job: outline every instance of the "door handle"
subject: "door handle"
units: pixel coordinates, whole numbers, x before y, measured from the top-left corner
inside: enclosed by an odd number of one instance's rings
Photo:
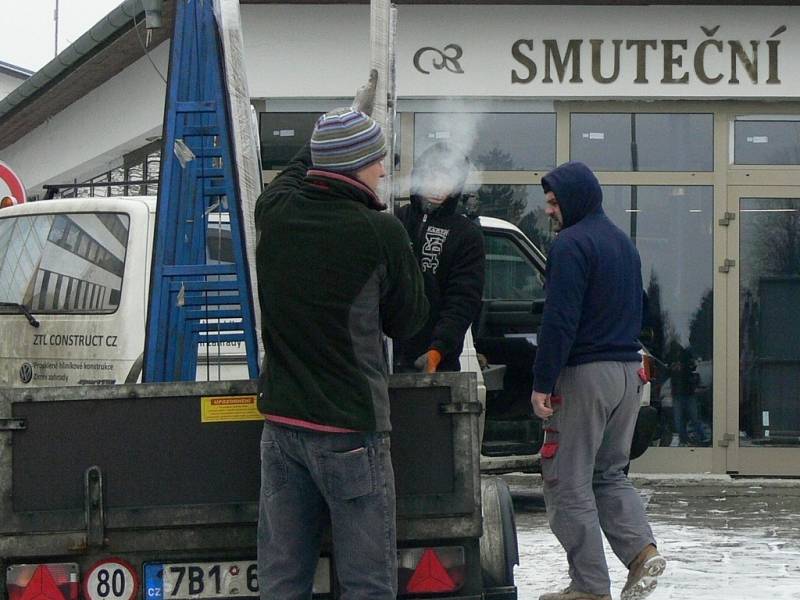
[[[735,260],[726,258],[723,263],[717,270],[721,273],[728,273],[731,269],[731,268],[735,266],[736,262]]]
[[[729,433],[724,433],[722,438],[718,440],[719,447],[729,447],[731,442],[733,442],[736,438],[735,434]]]

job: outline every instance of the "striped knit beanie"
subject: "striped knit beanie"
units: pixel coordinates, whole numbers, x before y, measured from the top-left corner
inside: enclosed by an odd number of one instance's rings
[[[383,158],[386,153],[385,137],[381,125],[365,114],[350,108],[339,108],[322,115],[316,123],[310,142],[313,167],[332,171],[351,173],[359,170]]]

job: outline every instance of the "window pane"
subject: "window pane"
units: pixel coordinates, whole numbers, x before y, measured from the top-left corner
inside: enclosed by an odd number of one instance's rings
[[[310,138],[316,121],[322,113],[318,112],[274,112],[260,113],[260,135],[262,168],[268,170],[276,170],[285,167],[291,159]]]
[[[734,125],[734,163],[742,165],[800,165],[800,121],[736,121]]]
[[[110,171],[110,180],[114,182],[120,182],[125,180],[125,171],[121,166]],[[113,186],[109,188],[109,195],[114,196],[123,196],[127,194],[126,187],[124,186]]]
[[[741,198],[740,207],[740,445],[800,446],[800,406],[797,401],[800,391],[800,322],[794,315],[794,308],[800,305],[800,199]]]
[[[643,171],[699,171],[708,172],[713,171],[713,114],[637,114],[635,118],[638,165],[634,170]]]
[[[571,158],[585,163],[595,170],[603,171],[713,171],[713,114],[636,114],[576,113],[571,115]]]
[[[129,220],[128,215],[116,215],[116,223],[124,229],[124,238],[120,239],[110,232],[105,222],[92,213],[63,215],[44,215],[3,219],[0,231],[0,256],[6,257],[0,266],[0,301],[22,303],[41,312],[113,312],[118,306],[124,268]],[[73,231],[79,233],[78,249],[69,243]]]
[[[494,217],[506,220],[514,224],[546,255],[553,238],[550,222],[544,211],[545,204],[543,194],[540,186],[517,185],[482,185],[477,192],[477,213],[482,216]]]
[[[570,129],[570,155],[572,160],[584,162],[592,169],[600,171],[633,171],[632,164],[631,135],[632,123],[631,114],[572,114]]]
[[[442,141],[464,148],[467,155],[478,170],[492,171],[549,170],[555,166],[556,118],[554,113],[416,113],[414,127],[414,153],[415,159],[434,143]]]
[[[536,269],[529,259],[510,238],[504,236],[486,234],[485,239],[486,263],[486,277],[483,297],[487,300],[527,301],[544,298],[544,290]]]
[[[607,215],[634,240],[642,260],[643,283],[648,295],[648,309],[643,340],[648,348],[661,363],[651,389],[651,402],[660,412],[660,431],[655,443],[667,446],[707,446],[711,445],[713,338],[713,188],[709,186],[604,186],[604,205]]]

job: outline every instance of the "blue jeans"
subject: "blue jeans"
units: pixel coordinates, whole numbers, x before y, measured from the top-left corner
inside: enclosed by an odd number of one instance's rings
[[[265,423],[261,443],[261,488],[258,530],[258,575],[261,600],[306,600],[311,598],[313,579],[320,552],[322,534],[330,518],[335,566],[343,600],[394,600],[397,592],[397,564],[395,510],[395,488],[388,433],[320,433]]]

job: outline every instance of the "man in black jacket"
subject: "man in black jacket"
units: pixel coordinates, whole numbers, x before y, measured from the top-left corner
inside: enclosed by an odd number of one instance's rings
[[[397,210],[397,215],[403,223],[411,239],[415,254],[423,274],[425,290],[431,309],[425,326],[412,338],[395,344],[396,363],[399,371],[417,369],[428,372],[461,370],[459,359],[467,329],[480,312],[484,281],[485,257],[482,233],[478,225],[457,211],[470,166],[468,159],[454,147],[444,143],[436,143],[418,158],[412,171],[411,202]]]
[[[428,308],[419,271],[405,230],[375,194],[384,170],[385,140],[380,125],[366,114],[353,108],[331,111],[318,119],[310,142],[270,184],[258,200],[255,213],[259,237],[256,255],[258,284],[266,358],[258,405],[266,418],[261,443],[262,476],[258,531],[258,571],[262,600],[290,600],[310,598],[325,520],[330,517],[335,564],[343,598],[394,600],[397,592],[397,569],[394,480],[389,441],[388,367],[383,350],[383,336],[408,337],[423,325]]]

